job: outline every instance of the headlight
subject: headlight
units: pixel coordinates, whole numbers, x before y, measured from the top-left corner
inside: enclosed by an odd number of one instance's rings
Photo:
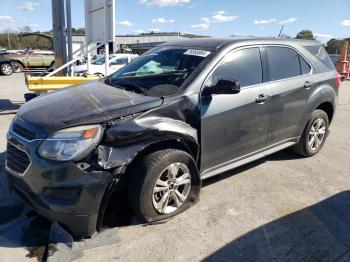
[[[87,126],[82,126],[64,129],[59,131],[55,133],[51,136],[46,139],[40,146],[38,152],[42,157],[49,159],[62,161],[73,160],[77,161],[83,158],[88,154],[96,147],[100,140],[102,135],[102,127],[99,125],[89,125]]]

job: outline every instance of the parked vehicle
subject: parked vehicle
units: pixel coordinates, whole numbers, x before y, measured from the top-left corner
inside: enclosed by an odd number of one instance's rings
[[[51,67],[54,63],[54,53],[51,51],[44,51],[36,50],[26,49],[19,53],[8,53],[0,54],[1,59],[2,58],[10,58],[14,61],[12,61],[12,65],[14,69],[14,72],[20,72],[22,71],[24,67],[37,68],[47,68]]]
[[[111,54],[109,57],[109,68],[110,72],[108,73],[113,73],[129,63],[133,60],[138,57],[138,55],[130,54]],[[105,70],[105,56],[101,56],[95,60],[90,63],[89,74],[94,75],[102,75],[103,77]],[[87,70],[87,65],[85,64],[81,64],[83,65],[76,66],[74,71],[76,75],[80,76],[88,73]]]
[[[77,236],[90,235],[101,226],[106,208],[115,191],[126,187],[131,207],[144,221],[153,222],[169,218],[187,209],[198,200],[202,180],[253,161],[288,147],[293,147],[296,152],[305,157],[310,157],[318,153],[324,145],[335,110],[340,79],[329,57],[319,42],[307,40],[250,38],[212,38],[186,40],[163,44],[149,51],[102,81],[94,81],[61,90],[33,100],[21,107],[9,129],[6,166],[15,189],[29,201],[40,214],[59,222]]]
[[[5,58],[0,58],[0,74],[3,75],[8,75],[6,76],[12,75],[13,71],[13,67],[11,63],[12,61],[11,59]]]

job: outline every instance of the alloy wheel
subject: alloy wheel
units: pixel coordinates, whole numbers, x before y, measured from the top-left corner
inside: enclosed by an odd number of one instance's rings
[[[5,75],[9,75],[12,74],[12,67],[10,65],[6,64],[5,63],[2,67],[2,71]]]
[[[161,214],[165,214],[173,212],[183,205],[187,198],[189,194],[191,187],[191,175],[189,169],[185,164],[181,163],[174,163],[169,165],[166,169],[162,171],[155,184],[153,190],[152,200],[154,208]]]
[[[326,132],[326,123],[324,119],[322,118],[317,118],[313,123],[310,130],[308,138],[308,144],[311,151],[316,151],[322,144],[325,138]]]

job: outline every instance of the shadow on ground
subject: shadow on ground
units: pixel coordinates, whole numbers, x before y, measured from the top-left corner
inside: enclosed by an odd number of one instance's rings
[[[25,102],[21,101],[12,101],[8,99],[0,99],[0,115],[4,115],[15,114],[20,107]]]
[[[250,232],[233,241],[206,258],[204,261],[350,261],[350,191],[344,191],[314,205],[273,221]]]

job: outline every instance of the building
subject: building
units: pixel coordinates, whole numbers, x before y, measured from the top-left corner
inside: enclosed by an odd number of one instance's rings
[[[151,34],[129,35],[117,35],[114,43],[110,43],[109,49],[111,53],[115,53],[119,51],[124,52],[131,51],[131,52],[140,54],[156,46],[161,43],[172,41],[197,37],[201,37],[202,36],[184,35],[180,35],[176,33],[149,33]],[[84,35],[72,35],[73,48],[73,52],[86,44]],[[97,53],[103,53],[104,47],[102,47],[97,50]]]

